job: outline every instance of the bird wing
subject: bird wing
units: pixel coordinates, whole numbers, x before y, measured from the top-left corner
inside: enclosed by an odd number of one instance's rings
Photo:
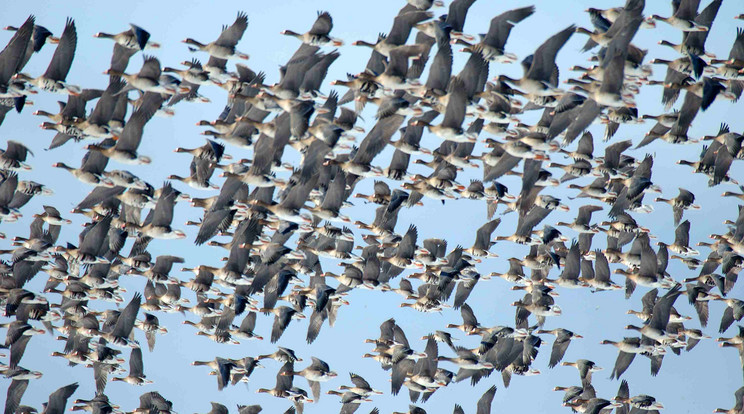
[[[314,35],[328,35],[333,27],[333,22],[330,13],[326,12],[318,12],[318,16],[316,20],[311,28],[309,32]]]
[[[58,389],[50,395],[46,408],[45,412],[50,413],[63,413],[68,400],[76,390],[78,387],[78,383],[73,383]]]
[[[44,75],[45,78],[61,81],[65,81],[68,74],[75,54],[77,42],[77,35],[74,20],[68,17],[64,30],[57,47],[54,53],[51,61]]]
[[[555,69],[555,60],[559,51],[573,34],[577,26],[571,25],[546,40],[542,45],[538,47],[533,56],[533,60],[531,65],[525,76],[526,78],[548,82],[553,74]]]
[[[14,74],[19,71],[22,60],[26,53],[28,45],[31,40],[34,30],[35,18],[32,14],[26,20],[20,28],[16,32],[6,46],[0,53],[0,85],[5,87],[11,79]]]
[[[477,230],[476,235],[475,246],[483,249],[488,250],[491,244],[490,239],[493,232],[499,225],[501,223],[501,219],[497,218],[486,223]]]
[[[685,220],[676,228],[675,233],[675,244],[682,246],[689,246],[689,238],[690,224],[689,220]]]
[[[242,37],[248,25],[248,16],[243,12],[238,12],[235,22],[229,27],[223,31],[215,42],[215,44],[232,48],[235,47]]]
[[[628,353],[620,351],[617,358],[611,374],[611,379],[615,378],[619,378],[627,369],[633,361],[635,357],[636,353]]]
[[[133,328],[140,306],[142,297],[140,293],[136,292],[131,300],[120,314],[112,331],[112,336],[123,338],[128,338]]]
[[[116,143],[116,150],[136,152],[141,142],[142,137],[145,124],[151,119],[155,112],[139,110],[134,113],[131,116],[124,127],[120,136]]]
[[[529,6],[507,11],[495,17],[491,21],[487,35],[483,38],[483,43],[502,51],[504,48],[511,30],[515,24],[520,22],[530,16],[535,12],[535,6]]]

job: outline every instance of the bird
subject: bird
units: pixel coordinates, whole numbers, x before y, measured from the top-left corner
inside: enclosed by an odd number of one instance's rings
[[[120,381],[135,385],[144,385],[152,383],[153,381],[147,379],[144,373],[143,367],[142,352],[140,348],[132,348],[129,362],[130,366],[129,375],[125,377],[113,377],[111,381]]]
[[[343,41],[339,39],[331,38],[329,34],[333,27],[333,22],[331,16],[328,12],[318,12],[318,16],[315,22],[309,31],[303,34],[301,34],[288,30],[281,31],[281,34],[295,37],[302,41],[305,44],[312,46],[324,46],[329,44],[333,46],[343,46]]]
[[[555,367],[563,358],[572,339],[580,339],[584,337],[564,328],[559,328],[552,330],[538,330],[537,334],[551,334],[556,336],[552,349],[549,365],[550,368]]]
[[[72,95],[78,95],[83,92],[79,86],[68,84],[65,82],[72,65],[76,50],[77,44],[77,32],[74,20],[68,17],[65,27],[51,61],[45,73],[38,77],[34,78],[22,72],[17,73],[14,77],[17,79],[28,82],[38,87],[43,90],[56,93],[64,93]]]
[[[533,55],[531,63],[526,66],[525,76],[520,79],[514,79],[504,75],[499,76],[498,81],[504,81],[524,90],[524,92],[540,96],[549,96],[564,92],[556,86],[557,80],[553,81],[551,79],[554,72],[555,59],[559,51],[575,31],[575,26],[572,25],[551,37],[540,46]]]
[[[228,27],[224,28],[217,40],[213,42],[205,44],[199,42],[189,37],[182,42],[187,44],[192,52],[201,51],[206,52],[212,57],[219,59],[240,59],[247,60],[249,56],[236,50],[237,43],[240,41],[248,25],[248,18],[245,13],[239,12],[234,23]]]

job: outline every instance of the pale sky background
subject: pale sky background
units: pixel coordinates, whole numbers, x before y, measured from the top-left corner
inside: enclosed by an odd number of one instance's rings
[[[163,48],[151,51],[166,67],[196,57],[206,62],[206,53],[191,54],[181,41],[188,36],[206,42],[216,39],[223,24],[232,24],[239,10],[247,12],[250,24],[237,49],[252,56],[247,63],[254,71],[266,71],[268,84],[279,81],[278,69],[300,45],[296,39],[279,35],[280,30],[308,31],[319,10],[328,10],[335,20],[332,35],[346,41],[324,84],[323,92],[330,92],[329,82],[363,70],[371,50],[348,45],[356,39],[373,41],[379,32],[387,32],[404,1],[359,2],[347,1],[202,2],[183,0],[176,2],[25,1],[0,3],[0,25],[19,25],[32,13],[38,23],[60,36],[67,15],[76,19],[79,47],[67,82],[89,88],[105,88],[113,41],[92,38],[97,31],[116,33],[127,29],[130,22],[147,29]],[[172,401],[177,413],[208,412],[211,401],[220,402],[236,413],[236,404],[261,404],[266,412],[283,412],[291,402],[255,392],[258,388],[273,388],[280,363],[269,360],[251,376],[250,385],[239,384],[219,391],[207,367],[191,367],[190,362],[220,356],[234,358],[270,353],[277,348],[267,340],[246,342],[235,346],[217,344],[196,334],[193,328],[181,325],[182,314],[157,314],[170,333],[158,337],[154,353],[143,348],[145,373],[155,384],[140,388],[110,381],[105,393],[126,412],[137,407],[140,394],[155,390]],[[316,342],[306,345],[307,321],[293,321],[277,344],[294,349],[305,361],[296,364],[296,370],[306,367],[312,355],[327,361],[340,377],[321,386],[323,391],[349,383],[348,372],[358,373],[387,394],[362,405],[358,412],[367,413],[376,405],[383,413],[408,410],[409,398],[405,389],[396,397],[389,395],[389,375],[374,360],[360,358],[373,347],[362,340],[378,336],[381,322],[394,316],[415,348],[422,351],[425,343],[418,338],[451,323],[461,323],[460,312],[449,309],[440,314],[424,314],[398,307],[402,299],[398,294],[354,290],[348,297],[352,305],[341,309],[334,329],[325,324]],[[650,377],[648,359],[639,355],[623,377],[629,381],[631,394],[651,394],[665,405],[667,413],[709,412],[717,407],[732,407],[734,391],[741,386],[742,375],[736,350],[719,348],[714,340],[703,340],[692,352],[666,356],[659,376]],[[42,93],[31,98],[36,103],[21,114],[9,113],[0,129],[0,140],[19,140],[34,150],[33,170],[20,176],[51,186],[57,193],[51,198],[36,197],[23,209],[24,217],[17,223],[3,223],[0,229],[10,236],[27,235],[30,218],[45,204],[54,205],[75,223],[64,228],[59,241],[76,243],[83,217],[67,213],[91,190],[64,171],[49,167],[59,160],[77,167],[84,153],[81,143],[71,143],[51,151],[45,151],[54,134],[37,127],[43,119],[30,116],[34,109],[57,111],[56,100],[66,100],[65,96]],[[622,327],[641,322],[624,311],[640,308],[640,298],[648,289],[640,287],[629,301],[621,291],[592,294],[587,290],[559,289],[563,316],[548,319],[544,329],[564,327],[586,337],[572,342],[563,361],[588,358],[606,369],[593,376],[598,396],[611,399],[620,383],[608,380],[618,349],[598,344],[603,339],[619,340],[631,334]],[[498,372],[471,388],[468,380],[439,390],[423,407],[431,413],[449,413],[457,402],[469,413],[475,412],[475,402],[493,383],[497,385],[493,412],[569,412],[561,406],[562,393],[550,391],[554,387],[580,384],[574,367],[547,368],[553,337],[548,335],[533,366],[543,372],[537,377],[514,377],[506,390]],[[196,121],[216,119],[226,102],[226,92],[216,87],[202,87],[200,91],[214,101],[210,104],[178,103],[175,118],[155,118],[147,124],[140,152],[154,158],[151,166],[123,166],[112,161],[108,169],[125,167],[158,188],[169,174],[187,174],[191,156],[171,153],[176,146],[193,148],[205,143]],[[723,220],[737,217],[737,200],[719,198],[724,190],[737,190],[731,183],[708,189],[706,176],[692,175],[689,168],[673,164],[680,159],[697,160],[702,145],[674,146],[658,140],[641,151],[629,150],[634,157],[655,153],[653,181],[662,187],[664,197],[676,197],[679,185],[694,192],[703,210],[684,212],[692,223],[691,244],[707,240],[708,234],[725,232]],[[397,231],[403,233],[410,223],[418,226],[419,242],[433,236],[447,239],[450,247],[473,244],[476,229],[485,222],[485,202],[456,199],[445,204],[425,198],[425,206],[400,212]],[[69,367],[64,359],[48,357],[51,352],[63,350],[64,343],[47,336],[33,338],[20,365],[46,374],[31,383],[21,403],[39,408],[53,390],[74,381],[81,383],[73,398],[93,398],[95,388],[91,368]],[[591,28],[586,8],[620,6],[622,1],[536,1],[537,13],[513,28],[506,49],[522,58],[534,51],[546,38],[573,23]],[[502,280],[481,281],[468,301],[483,326],[514,325],[514,308],[508,305],[523,296]],[[219,264],[226,251],[192,244],[197,230],[182,223],[201,218],[202,211],[184,204],[177,205],[174,226],[188,231],[188,239],[177,241],[153,240],[150,253],[183,255],[187,267]],[[723,101],[698,114],[689,133],[692,138],[716,133],[722,121],[738,133],[744,129],[742,105]],[[744,11],[741,1],[728,0],[722,5],[705,48],[726,59],[741,21],[732,18]],[[473,34],[486,32],[491,17],[531,2],[478,0],[469,11],[464,31]],[[656,30],[640,30],[633,43],[650,50],[648,58],[677,58],[675,51],[656,44],[661,39],[679,43],[681,33],[660,22]],[[651,228],[660,241],[674,242],[671,207],[657,203],[655,213],[634,215],[640,224]],[[587,37],[575,34],[557,56],[562,81],[573,74],[566,69],[575,64],[587,64],[588,53],[579,53]],[[501,256],[478,265],[481,274],[508,269],[507,257],[523,257],[529,248],[503,242],[491,249]],[[546,189],[544,193],[560,197],[573,208],[569,213],[553,212],[545,222],[572,221],[585,199],[567,200],[577,192],[563,187]],[[661,114],[661,86],[645,86],[637,100],[640,114]],[[55,48],[47,44],[41,53],[33,56],[24,71],[38,77],[45,69]],[[637,144],[653,124],[622,126],[612,142],[630,138]],[[331,413],[341,409],[337,398],[324,394],[318,404],[306,404],[306,413]],[[356,200],[356,206],[343,212],[355,220],[372,221],[375,209]],[[144,288],[145,278],[122,277],[126,301]],[[712,303],[707,334],[716,337],[724,304]],[[520,77],[520,65],[491,64],[489,78],[501,74]],[[672,260],[667,271],[678,281],[699,274]],[[668,1],[647,1],[645,14],[670,15],[671,7]],[[694,310],[683,295],[675,304],[681,313],[694,317],[686,326],[700,328]],[[516,214],[506,215],[494,235],[513,234],[516,224]],[[268,339],[273,316],[259,316],[256,331]],[[595,155],[603,155],[602,125],[594,125]],[[483,178],[480,168],[458,174],[458,181],[466,185],[471,178]],[[203,192],[175,182],[175,187],[197,197],[213,196],[217,191]],[[480,340],[453,330],[461,345],[474,348]],[[372,164],[387,167],[393,150],[388,147]],[[522,184],[517,177],[500,179],[517,195]],[[439,139],[426,133],[421,144],[432,149],[441,144]],[[453,75],[462,68],[468,55],[456,52]],[[131,59],[128,72],[138,71],[143,59],[139,53]],[[40,273],[28,288],[41,290],[47,276]],[[228,145],[228,152],[237,159],[252,155]],[[368,105],[364,125],[369,132],[375,119]],[[324,270],[338,272],[337,262],[323,258]],[[367,193],[372,189],[370,178],[357,185],[357,191]],[[655,65],[653,79],[663,80],[666,67]],[[742,179],[741,163],[734,163],[730,176]],[[171,274],[187,281],[193,274],[179,272],[178,264]],[[533,123],[540,114],[535,112],[521,116],[524,122]],[[597,235],[592,246],[604,248],[605,235]],[[285,150],[285,161],[297,161],[295,150]],[[593,223],[605,220],[607,210],[593,214]],[[6,45],[12,33],[0,31],[0,44]],[[742,298],[741,281],[729,295]],[[309,391],[306,380],[296,376],[296,385]],[[96,301],[93,308],[104,309],[112,305]],[[194,293],[185,290],[183,295],[194,302]],[[411,172],[429,172],[412,164]],[[442,367],[456,371],[454,364],[442,363]],[[584,185],[593,178],[583,178],[574,182]],[[440,346],[440,354],[451,355],[450,350]],[[0,248],[9,248],[10,241],[2,240]],[[613,275],[615,283],[624,284],[623,278]],[[564,162],[561,155],[553,155],[554,162]],[[571,230],[561,229],[569,237],[577,236]],[[52,302],[59,303],[59,295],[49,295]],[[137,330],[137,338],[144,344],[144,334]],[[710,251],[701,247],[701,260]],[[480,142],[473,153],[485,150]],[[734,326],[724,336],[733,336]],[[437,16],[447,9],[435,9]]]

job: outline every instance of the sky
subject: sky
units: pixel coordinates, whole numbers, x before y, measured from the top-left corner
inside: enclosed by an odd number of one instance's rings
[[[317,10],[329,10],[335,22],[331,35],[346,40],[339,59],[331,66],[322,91],[331,92],[330,81],[364,69],[370,50],[349,45],[354,40],[374,41],[378,32],[387,32],[403,1],[358,2],[354,1],[199,2],[190,0],[152,2],[135,0],[120,4],[95,1],[48,1],[0,2],[0,25],[19,25],[32,13],[38,23],[60,36],[66,16],[76,19],[79,46],[67,82],[87,88],[105,88],[113,42],[92,37],[98,31],[117,33],[134,23],[148,30],[162,49],[150,51],[166,67],[196,57],[206,62],[206,54],[191,54],[181,40],[190,37],[207,42],[217,38],[223,24],[231,24],[239,10],[249,14],[249,26],[237,49],[252,56],[247,63],[253,70],[267,72],[267,84],[279,81],[278,69],[300,45],[296,39],[278,34],[284,28],[304,32],[313,24]],[[105,393],[126,412],[136,408],[141,393],[156,390],[173,402],[177,413],[207,413],[213,400],[236,412],[236,404],[261,404],[266,412],[284,412],[290,402],[255,392],[258,388],[273,388],[280,362],[268,361],[252,375],[249,385],[239,384],[219,392],[208,368],[190,366],[193,360],[210,360],[217,356],[236,358],[271,353],[279,345],[294,349],[305,361],[295,364],[303,369],[313,355],[328,362],[340,377],[322,385],[323,392],[347,383],[349,371],[365,377],[374,388],[389,391],[389,373],[372,360],[360,358],[373,347],[362,340],[379,336],[379,324],[394,316],[415,349],[423,351],[422,335],[461,321],[459,311],[447,309],[441,313],[424,314],[399,306],[403,299],[397,294],[354,290],[347,298],[352,305],[341,309],[335,327],[324,326],[318,339],[311,346],[305,343],[307,321],[293,321],[275,346],[267,340],[222,346],[195,334],[195,329],[181,324],[184,319],[199,321],[193,314],[157,314],[170,333],[158,337],[154,353],[143,348],[145,374],[155,383],[141,388],[110,381]],[[714,340],[705,340],[689,353],[666,356],[659,376],[650,377],[648,359],[639,356],[623,376],[629,381],[631,394],[650,394],[663,403],[668,413],[706,412],[733,404],[733,392],[743,384],[737,351],[719,348]],[[67,213],[91,190],[64,171],[50,167],[59,160],[79,167],[83,144],[73,143],[45,152],[54,134],[37,127],[42,120],[31,115],[37,108],[54,112],[64,96],[39,93],[21,115],[9,113],[0,129],[0,147],[5,140],[19,140],[33,149],[32,169],[20,178],[38,181],[56,190],[52,198],[36,197],[23,208],[24,217],[16,223],[1,223],[0,230],[9,235],[26,235],[31,216],[47,204],[56,206],[74,224],[64,227],[60,240],[76,242],[84,218]],[[559,289],[562,316],[548,319],[544,329],[563,327],[586,337],[572,342],[563,361],[587,358],[606,369],[593,375],[598,397],[613,398],[620,382],[608,380],[618,351],[613,347],[599,345],[600,340],[632,336],[622,327],[639,321],[625,310],[640,309],[640,298],[648,289],[640,287],[629,301],[619,292],[590,293],[586,290]],[[455,403],[474,413],[476,400],[494,383],[498,388],[493,402],[494,412],[539,412],[569,410],[560,406],[563,393],[552,392],[553,387],[580,384],[576,369],[568,367],[547,368],[553,337],[547,336],[534,365],[542,375],[515,378],[506,390],[497,372],[472,388],[467,381],[438,390],[423,407],[430,413],[450,412]],[[684,212],[691,223],[690,244],[708,240],[708,234],[725,232],[724,220],[737,218],[737,200],[719,197],[724,190],[738,190],[729,183],[709,189],[706,178],[674,163],[679,159],[697,160],[702,144],[676,147],[658,140],[643,149],[627,151],[635,157],[654,154],[653,182],[661,187],[665,198],[675,197],[680,185],[694,192],[703,210]],[[199,90],[213,101],[209,104],[179,103],[174,118],[156,118],[147,124],[140,153],[153,157],[152,166],[125,166],[158,189],[169,174],[187,174],[191,156],[172,153],[177,146],[194,148],[205,143],[197,120],[215,120],[226,103],[226,93],[217,87],[204,87]],[[410,223],[418,226],[419,240],[434,237],[446,238],[450,247],[472,245],[476,229],[486,221],[485,203],[471,200],[436,201],[425,198],[423,207],[401,210],[396,230],[402,234]],[[20,365],[44,372],[44,377],[31,383],[21,403],[39,408],[53,390],[75,381],[81,384],[73,398],[93,398],[95,387],[91,370],[48,355],[65,345],[46,335],[33,338]],[[537,12],[512,30],[506,49],[523,59],[551,35],[573,23],[590,28],[586,7],[620,7],[620,1],[567,1],[536,2]],[[184,266],[218,265],[226,251],[213,247],[192,245],[197,230],[182,223],[201,218],[201,210],[178,203],[174,224],[189,234],[183,241],[154,240],[150,245],[151,255],[174,254],[187,258]],[[483,326],[514,325],[514,308],[508,305],[523,296],[502,280],[480,281],[468,301]],[[708,111],[699,113],[689,133],[692,138],[718,132],[720,122],[728,123],[733,131],[744,131],[741,105],[719,100]],[[732,18],[742,12],[741,3],[729,0],[722,5],[705,47],[726,59],[741,21]],[[486,32],[491,17],[530,2],[478,0],[469,11],[464,31],[473,34]],[[676,59],[676,51],[657,45],[658,40],[680,41],[680,32],[660,22],[656,30],[640,30],[632,43],[649,50],[648,58]],[[661,241],[672,243],[675,235],[670,206],[655,203],[654,213],[633,215]],[[580,53],[586,38],[576,33],[558,54],[561,81],[574,74],[566,69],[575,64],[588,64],[589,53]],[[523,257],[529,248],[502,241],[491,249],[501,257],[477,265],[481,275],[508,269],[507,257]],[[357,411],[363,414],[378,406],[383,413],[408,410],[409,398],[404,389],[398,396],[376,396]],[[543,191],[563,199],[572,209],[569,213],[553,212],[545,222],[572,221],[585,199],[568,200],[577,193],[562,186]],[[644,86],[637,100],[640,114],[662,114],[661,86]],[[610,143],[629,138],[638,143],[652,125],[623,125]],[[44,72],[54,50],[49,44],[23,70],[35,76]],[[358,201],[343,212],[354,220],[372,221],[375,207]],[[306,413],[334,412],[341,408],[337,398],[324,394],[318,403],[306,405]],[[126,301],[145,287],[144,277],[122,277]],[[520,65],[491,64],[489,78],[501,74],[520,77]],[[672,260],[667,271],[678,281],[699,274]],[[713,302],[707,334],[715,337],[724,305]],[[494,235],[512,235],[516,226],[517,214],[505,215]],[[647,1],[645,14],[670,15],[670,2]],[[687,327],[700,328],[694,310],[683,296],[675,304],[680,312],[694,317]],[[603,125],[589,127],[595,138],[595,155],[604,154]],[[256,331],[268,339],[274,317],[259,315]],[[177,183],[173,186],[198,198],[216,194]],[[521,186],[520,178],[507,176],[499,180],[517,195]],[[453,330],[461,345],[474,348],[480,340]],[[480,168],[458,174],[460,184],[483,176]],[[393,152],[389,146],[373,163],[386,168]],[[426,132],[421,145],[433,149],[442,141]],[[40,273],[27,287],[38,292],[43,286],[46,276]],[[467,54],[455,53],[453,75],[463,67]],[[339,272],[338,261],[323,259],[323,270]],[[359,182],[355,191],[369,194],[373,179]],[[375,117],[368,105],[363,126],[370,131]],[[138,70],[142,59],[139,53],[130,60],[129,72]],[[228,146],[234,158],[252,157],[249,152]],[[742,179],[742,163],[733,163],[730,176]],[[653,79],[663,80],[666,67],[655,66]],[[287,149],[284,161],[297,163],[296,151]],[[538,111],[521,116],[522,122],[535,123]],[[192,275],[176,268],[171,274],[187,281]],[[605,221],[607,208],[594,214],[594,222]],[[7,44],[12,32],[0,32],[0,44]],[[594,237],[594,247],[604,247],[605,236]],[[729,295],[742,298],[741,282]],[[410,172],[427,173],[424,168],[411,163]],[[298,376],[295,384],[310,391],[305,380]],[[440,366],[456,372],[455,365],[441,362]],[[482,143],[477,144],[474,155],[485,151]],[[10,248],[10,240],[1,240],[0,248]],[[144,343],[144,333],[136,331],[137,339]],[[616,283],[625,283],[619,275],[612,275]],[[551,156],[554,162],[564,162],[560,155]],[[59,302],[59,295],[48,295],[53,302]],[[448,350],[440,346],[440,354],[449,355]],[[590,177],[575,182],[586,185]],[[702,260],[709,251],[701,247]],[[193,292],[183,292],[193,302]],[[354,229],[359,244],[361,231]],[[577,236],[567,228],[564,235]]]

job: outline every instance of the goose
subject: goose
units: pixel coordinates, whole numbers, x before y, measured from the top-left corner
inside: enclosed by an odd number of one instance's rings
[[[603,210],[602,206],[587,205],[579,208],[579,212],[576,219],[573,223],[558,222],[555,226],[563,226],[568,227],[579,233],[598,233],[600,229],[595,225],[590,225],[591,217],[594,212]]]
[[[17,73],[13,78],[28,82],[43,90],[56,93],[63,93],[71,95],[78,95],[83,92],[80,87],[66,83],[66,79],[71,67],[75,54],[77,42],[77,34],[74,19],[68,18],[66,22],[65,28],[49,65],[45,73],[37,78],[34,78],[24,73]]]
[[[127,347],[135,349],[139,349],[139,343],[135,340],[130,340],[130,335],[135,323],[141,304],[142,295],[137,291],[129,302],[125,307],[118,315],[113,330],[101,334],[100,337],[110,342],[111,344],[120,348]],[[143,371],[140,363],[135,369],[135,372],[132,372],[130,366],[130,374],[135,373],[141,374]],[[130,364],[132,360],[130,356]],[[136,370],[139,367],[139,371]]]
[[[174,174],[169,175],[166,179],[170,180],[179,181],[188,185],[192,188],[202,190],[215,190],[220,188],[220,187],[210,183],[207,178],[206,180],[207,172],[212,171],[211,162],[207,160],[200,160],[195,157],[190,166],[190,176],[185,177]],[[209,167],[204,167],[204,165],[209,165]]]
[[[408,45],[404,46],[399,46],[389,51],[389,62],[384,72],[370,79],[382,86],[384,92],[391,92],[398,89],[402,90],[406,90],[420,86],[421,84],[417,79],[408,79],[408,62],[410,58],[419,59],[423,51],[421,45]]]
[[[600,342],[600,344],[607,345],[612,345],[619,349],[619,353],[610,378],[618,378],[622,375],[632,362],[636,354],[653,352],[654,346],[641,343],[641,338],[627,337],[620,341],[604,340]]]
[[[4,150],[0,150],[0,165],[4,170],[16,171],[25,170],[27,171],[32,169],[31,165],[25,163],[28,154],[34,155],[32,151],[26,146],[16,141],[8,140],[7,143],[7,148]]]
[[[39,53],[45,44],[59,44],[60,38],[55,36],[46,28],[35,23],[35,19],[34,16],[30,16],[24,23],[28,29],[29,25],[25,22],[29,22],[32,27],[29,40],[25,41],[26,35],[26,29],[20,34],[19,38],[23,40],[17,43],[19,46],[27,44],[27,47],[24,55],[20,56],[21,58],[16,70],[19,71],[26,66],[33,53]],[[17,32],[23,27],[7,26],[2,29],[10,31]]]
[[[689,247],[689,234],[690,224],[689,220],[685,220],[684,222],[679,225],[675,231],[675,242],[672,244],[667,246],[670,250],[676,253],[681,256],[687,257],[688,256],[694,256],[699,255],[699,252]]]
[[[90,172],[85,170],[84,167],[78,168],[74,168],[62,162],[57,162],[51,166],[54,167],[63,169],[69,172],[80,181],[87,184],[111,188],[115,187],[113,181],[101,175]]]
[[[147,48],[160,48],[160,44],[149,41],[150,37],[150,33],[144,29],[136,25],[130,23],[130,29],[116,34],[112,34],[101,32],[94,34],[94,38],[103,38],[112,40],[124,48],[135,50],[144,50]]]
[[[460,368],[477,370],[482,369],[491,369],[495,367],[491,362],[482,361],[473,353],[467,349],[460,347],[456,347],[457,357],[449,357],[441,356],[437,357],[437,361],[451,362],[459,366]]]
[[[288,30],[283,30],[280,34],[294,37],[311,46],[319,46],[332,45],[338,47],[344,45],[342,40],[330,37],[329,34],[333,27],[333,23],[331,15],[327,12],[322,12],[318,11],[318,16],[312,27],[308,32],[301,34]]]
[[[694,20],[697,15],[697,8],[699,4],[699,1],[693,0],[683,0],[677,7],[675,13],[669,17],[664,17],[654,14],[651,17],[652,19],[666,23],[684,32],[689,32],[708,31],[709,27],[704,26],[697,24]]]
[[[579,372],[580,377],[581,381],[584,386],[591,384],[592,373],[602,370],[603,368],[599,366],[594,362],[586,359],[580,359],[574,362],[565,362],[565,361],[560,364],[563,366],[571,366],[576,368]]]
[[[380,35],[375,43],[371,43],[360,40],[353,42],[352,45],[357,46],[361,46],[373,48],[377,52],[383,56],[389,58],[391,57],[391,51],[400,46],[405,45],[412,29],[413,25],[420,23],[433,17],[433,13],[429,11],[419,10],[414,10],[398,15],[394,18],[393,26],[387,35]]]
[[[651,318],[648,323],[641,327],[630,325],[626,326],[626,329],[634,330],[640,332],[645,336],[656,341],[663,342],[669,340],[673,340],[679,335],[666,332],[666,328],[669,318],[669,311],[677,297],[682,293],[678,284],[675,288],[669,290],[662,298],[659,298],[653,308]]]
[[[491,235],[501,222],[501,219],[496,219],[487,222],[478,229],[476,233],[476,239],[472,247],[463,250],[463,252],[473,255],[475,257],[486,257],[491,258],[498,257],[498,255],[489,251],[490,247],[494,244],[491,240]]]
[[[597,249],[594,253],[594,269],[592,269],[591,264],[588,260],[582,260],[581,267],[581,280],[588,284],[588,286],[598,291],[611,290],[620,290],[622,287],[611,280],[610,275],[609,263],[606,256],[601,250]]]
[[[449,329],[459,329],[469,335],[478,335],[482,333],[484,329],[478,322],[472,310],[469,305],[463,304],[460,309],[463,320],[463,324],[459,325],[453,324],[448,324],[447,327]]]
[[[531,60],[531,64],[527,65],[527,69],[523,78],[519,79],[514,79],[502,74],[495,80],[506,82],[524,90],[524,92],[538,96],[546,96],[561,95],[563,91],[551,84],[551,78],[554,72],[555,62],[555,58],[559,51],[575,31],[575,26],[571,25],[547,40],[536,50]]]
[[[488,32],[482,39],[480,43],[466,47],[472,53],[480,53],[484,60],[502,63],[509,63],[517,60],[517,56],[504,50],[508,37],[513,26],[535,13],[535,6],[528,6],[507,11],[491,19]]]
[[[270,309],[263,308],[259,310],[262,312],[270,312],[274,314],[275,318],[271,335],[271,342],[275,344],[282,335],[284,331],[291,321],[293,319],[305,319],[306,316],[294,309],[286,306],[281,306]]]
[[[573,241],[566,257],[563,271],[557,279],[553,280],[549,280],[550,283],[554,283],[562,287],[569,288],[573,288],[588,287],[588,284],[582,280],[579,276],[581,270],[580,265],[580,254],[578,242]]]
[[[503,279],[511,283],[518,284],[525,283],[525,275],[523,270],[522,261],[516,258],[508,258],[509,264],[509,270],[505,273],[491,272],[487,277],[498,277]]]
[[[653,397],[645,394],[641,394],[633,397],[616,397],[614,401],[629,405],[635,409],[648,411],[651,410],[660,410],[664,408],[664,405],[659,402]]]
[[[320,382],[326,382],[338,376],[338,374],[330,369],[327,363],[313,356],[311,365],[300,371],[286,371],[281,375],[290,376],[297,375],[306,378],[310,386],[315,402],[320,398]]]
[[[354,386],[347,386],[343,385],[338,388],[340,390],[351,392],[362,396],[367,397],[373,394],[382,395],[384,392],[372,388],[368,382],[364,378],[357,374],[350,372],[350,379],[353,385]]]
[[[561,308],[557,305],[553,304],[539,303],[527,303],[523,301],[523,300],[512,302],[512,306],[518,307],[526,310],[538,316],[544,317],[549,316],[560,316],[562,312]]]
[[[140,226],[129,223],[124,225],[126,228],[132,228],[137,231],[142,235],[158,239],[178,239],[185,238],[186,234],[183,231],[171,228],[174,205],[181,194],[172,188],[169,182],[163,186],[163,190],[155,205],[151,218],[146,219],[144,224]]]
[[[137,385],[141,386],[153,383],[153,381],[146,378],[144,374],[142,356],[142,352],[140,348],[134,348],[131,352],[129,361],[130,367],[129,375],[125,377],[113,377],[111,381],[121,381],[133,385]]]
[[[621,269],[615,269],[615,273],[625,276],[630,282],[626,281],[626,294],[631,293],[636,284],[639,285],[653,288],[666,287],[666,282],[657,273],[657,263],[650,261],[655,255],[650,247],[643,249],[640,261],[640,267],[638,272],[631,272]],[[631,263],[635,261],[631,258],[626,256],[624,260]],[[605,251],[606,255],[610,256],[611,252]]]
[[[563,328],[557,328],[552,330],[537,330],[537,334],[548,334],[555,335],[556,338],[552,347],[551,355],[549,364],[549,368],[555,367],[563,358],[568,347],[572,339],[581,339],[585,337]]]
[[[232,25],[224,29],[216,41],[207,44],[201,43],[189,37],[182,42],[190,45],[189,50],[193,52],[200,51],[206,52],[212,57],[219,59],[239,59],[248,60],[249,56],[236,50],[235,47],[242,37],[248,25],[248,18],[245,13],[239,12],[235,21]]]
[[[136,111],[130,118],[120,136],[113,146],[104,146],[100,144],[91,144],[85,147],[88,150],[98,152],[106,157],[121,162],[131,164],[148,164],[152,162],[151,157],[137,154],[137,149],[140,145],[145,124],[151,119],[154,113],[150,112]]]
[[[237,338],[244,339],[252,340],[254,339],[259,340],[263,340],[263,337],[255,333],[256,316],[256,312],[249,312],[243,320],[239,327],[234,326],[230,331],[231,335]]]
[[[160,62],[158,59],[152,56],[145,56],[142,67],[138,73],[133,75],[122,72],[115,69],[107,69],[104,74],[122,77],[128,84],[118,94],[134,89],[144,92],[148,92],[163,93],[173,95],[178,92],[183,93],[188,92],[188,88],[178,88],[176,84],[167,77],[162,74]]]
[[[673,209],[674,221],[675,225],[678,225],[683,215],[685,210],[698,210],[702,207],[694,203],[695,197],[693,193],[683,188],[679,188],[679,193],[677,197],[669,199],[658,197],[654,200],[657,202],[663,202],[671,205]]]
[[[168,73],[176,73],[186,82],[196,85],[204,85],[217,82],[211,78],[209,72],[204,69],[200,61],[196,59],[192,59],[191,61],[185,61],[180,63],[187,67],[184,69],[177,69],[170,67],[164,67],[161,72]],[[202,125],[201,123],[197,125]]]
[[[457,142],[476,142],[476,137],[472,134],[466,133],[462,126],[466,110],[466,101],[467,97],[463,81],[456,76],[449,82],[449,97],[446,108],[444,119],[440,125],[432,125],[428,122],[420,119],[411,123],[412,126],[426,126],[430,132],[445,140]]]

